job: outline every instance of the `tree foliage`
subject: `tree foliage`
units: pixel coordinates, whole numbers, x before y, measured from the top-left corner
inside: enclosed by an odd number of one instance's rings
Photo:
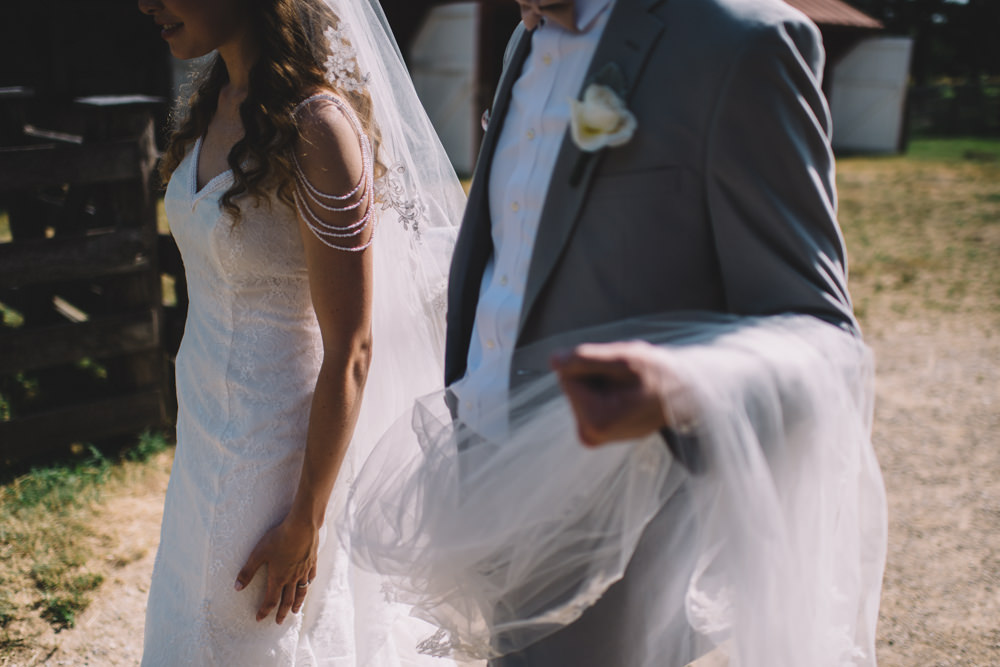
[[[851,0],[851,4],[882,21],[891,34],[907,35],[915,38],[912,71],[915,82],[919,85],[941,77],[950,77],[974,80],[984,76],[1000,76],[1000,0]]]

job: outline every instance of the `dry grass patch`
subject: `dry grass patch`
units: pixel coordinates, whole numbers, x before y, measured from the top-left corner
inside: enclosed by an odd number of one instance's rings
[[[0,243],[10,242],[12,238],[10,229],[9,218],[7,211],[0,209]]]
[[[75,462],[32,471],[0,487],[0,659],[9,659],[30,649],[42,635],[72,627],[80,614],[90,603],[94,593],[108,576],[144,554],[119,553],[115,522],[110,522],[102,515],[104,499],[151,484],[162,485],[168,474],[171,459],[164,436],[147,434],[118,461],[111,461],[91,447]]]
[[[838,186],[840,198],[840,218],[847,241],[852,295],[859,318],[871,327],[894,316],[961,314],[1000,320],[1000,202],[1000,141],[955,141],[928,140],[915,142],[908,156],[884,158],[848,158],[838,161]]]

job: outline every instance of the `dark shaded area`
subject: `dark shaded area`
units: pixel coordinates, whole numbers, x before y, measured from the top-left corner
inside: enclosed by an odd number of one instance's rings
[[[0,87],[25,86],[32,88],[40,98],[68,98],[85,95],[132,94],[165,95],[170,87],[170,73],[166,46],[149,17],[140,14],[135,4],[118,0],[5,0],[0,23]]]
[[[970,81],[984,77],[1000,76],[1000,39],[996,38],[1000,25],[1000,3],[994,0],[851,0],[851,4],[882,21],[889,33],[913,37],[915,41],[912,71],[914,84],[924,86],[941,77],[963,78]]]
[[[881,20],[890,34],[909,36],[915,40],[911,69],[912,81],[908,103],[910,127],[915,134],[992,136],[1000,135],[1000,40],[996,37],[1000,26],[1000,3],[995,0],[852,0],[852,4]]]
[[[6,223],[0,251],[0,468],[62,456],[74,442],[131,439],[144,428],[165,426],[172,419],[170,374],[163,345],[164,312],[161,302],[154,168],[157,157],[156,136],[164,124],[171,83],[169,53],[153,22],[130,3],[108,0],[7,0],[0,21],[0,214]]]

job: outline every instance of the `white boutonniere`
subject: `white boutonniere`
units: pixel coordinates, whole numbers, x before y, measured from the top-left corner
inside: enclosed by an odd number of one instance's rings
[[[617,147],[625,144],[632,138],[637,126],[636,116],[627,109],[623,100],[611,87],[597,83],[592,83],[585,88],[582,101],[571,99],[570,121],[571,135],[577,147],[586,152],[592,153],[607,147]]]
[[[637,118],[626,106],[624,99],[629,89],[624,74],[616,63],[607,63],[587,80],[580,100],[570,100],[570,135],[580,153],[570,177],[570,185],[575,188],[584,177],[593,158],[604,148],[621,146],[630,141],[637,128]]]

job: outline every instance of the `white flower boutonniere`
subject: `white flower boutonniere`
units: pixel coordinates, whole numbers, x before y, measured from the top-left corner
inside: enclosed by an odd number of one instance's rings
[[[570,99],[571,109],[570,118],[571,134],[576,145],[583,151],[592,153],[607,147],[615,147],[623,145],[631,139],[637,126],[637,120],[633,113],[627,109],[621,97],[608,86],[592,83],[585,89],[582,101]]]

